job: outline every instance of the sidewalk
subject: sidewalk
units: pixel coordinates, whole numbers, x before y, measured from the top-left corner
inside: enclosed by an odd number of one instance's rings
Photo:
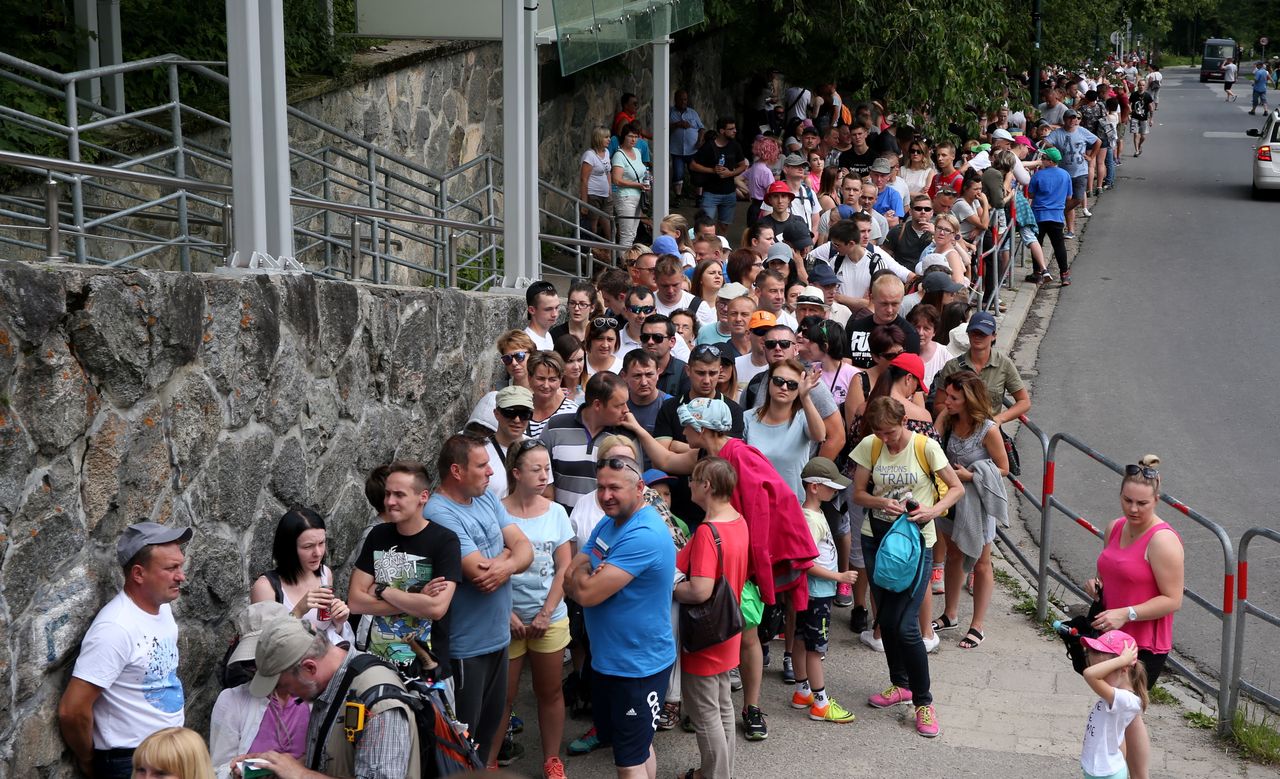
[[[960,650],[956,645],[968,625],[972,600],[962,595],[959,629],[942,633],[942,646],[930,659],[932,689],[942,729],[941,737],[930,741],[915,734],[912,709],[875,710],[866,705],[866,697],[889,685],[884,657],[863,645],[848,627],[849,609],[834,610],[831,646],[825,666],[828,691],[859,717],[855,723],[842,726],[808,721],[806,712],[789,708],[791,688],[780,679],[781,643],[773,643],[773,666],[766,671],[762,700],[770,729],[769,739],[761,743],[737,742],[736,778],[834,776],[854,772],[892,779],[977,776],[1063,778],[1080,776],[1079,755],[1086,717],[1095,699],[1082,678],[1073,672],[1060,638],[1047,635],[1016,607],[1025,595],[997,582],[985,626],[986,640],[975,650]],[[1242,761],[1215,739],[1211,730],[1195,729],[1183,719],[1183,705],[1152,703],[1145,716],[1152,740],[1151,777],[1280,777],[1279,770]],[[1001,291],[1009,311],[999,319],[998,348],[1011,354],[1038,290],[1015,268],[1016,291]],[[678,729],[656,735],[659,777],[676,777],[699,762],[695,737]],[[526,672],[517,709],[527,725],[519,739],[527,755],[509,767],[519,775],[540,776],[536,711]],[[607,749],[586,756],[565,758],[567,774],[572,777],[613,776],[611,755]],[[1032,588],[996,548],[995,565],[1028,594]],[[1056,281],[1038,292],[1042,299],[1036,313],[1047,316],[1059,292]],[[565,744],[585,731],[590,722],[569,719],[565,726]],[[1081,245],[1078,239],[1067,241],[1073,257]],[[932,613],[942,613],[941,598],[935,597]],[[1079,235],[1087,234],[1087,220],[1081,217]],[[1178,686],[1167,678],[1161,686]],[[733,697],[741,707],[741,692]]]

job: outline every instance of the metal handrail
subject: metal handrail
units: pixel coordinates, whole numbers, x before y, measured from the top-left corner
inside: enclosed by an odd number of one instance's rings
[[[1240,540],[1237,553],[1238,562],[1237,591],[1237,613],[1234,637],[1234,647],[1229,697],[1223,718],[1229,728],[1234,728],[1235,718],[1241,691],[1271,706],[1280,706],[1280,697],[1273,695],[1242,678],[1242,666],[1246,618],[1250,615],[1257,616],[1273,626],[1280,627],[1280,617],[1254,605],[1248,600],[1248,549],[1253,539],[1259,536],[1280,544],[1280,532],[1270,528],[1258,527],[1247,530]]]
[[[232,188],[228,185],[143,172],[132,171],[122,168],[95,165],[15,152],[0,150],[0,162],[35,173],[57,171],[88,177],[112,178],[157,186],[165,186],[180,189],[228,194],[232,193]]]

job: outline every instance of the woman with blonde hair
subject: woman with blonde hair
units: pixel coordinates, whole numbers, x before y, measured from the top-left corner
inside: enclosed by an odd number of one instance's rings
[[[161,729],[147,737],[133,752],[134,779],[214,779],[211,757],[203,738],[193,730],[181,727]]]
[[[591,211],[587,206],[591,206],[610,216],[613,212],[613,203],[610,179],[610,160],[608,149],[610,135],[607,128],[597,126],[592,130],[589,148],[583,152],[580,165],[579,198],[585,205],[580,209],[580,220],[584,229],[589,231],[601,241],[612,241],[612,226],[608,217]],[[607,251],[595,250],[605,255],[602,259],[607,259]]]
[[[661,235],[666,235],[674,239],[680,251],[681,266],[687,268],[694,266],[696,261],[689,239],[690,228],[687,219],[679,213],[673,213],[664,217],[659,224],[659,231]]]
[[[921,275],[925,268],[925,259],[933,255],[941,255],[946,258],[952,281],[969,286],[968,269],[970,257],[958,240],[961,228],[958,219],[951,214],[938,214],[934,219],[934,247],[932,253],[924,255],[915,271]]]

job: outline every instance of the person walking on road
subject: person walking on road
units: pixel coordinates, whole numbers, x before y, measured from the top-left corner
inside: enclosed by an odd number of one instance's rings
[[[1253,116],[1260,105],[1265,115],[1268,109],[1267,92],[1270,75],[1263,61],[1257,61],[1253,75],[1253,83],[1251,109],[1248,113]]]
[[[1057,166],[1062,154],[1055,148],[1044,149],[1040,167],[1032,178],[1028,190],[1037,224],[1037,242],[1043,242],[1045,235],[1049,236],[1058,266],[1062,286],[1068,286],[1071,282],[1063,227],[1065,220],[1065,205],[1073,189],[1070,175]],[[1043,281],[1050,281],[1051,277],[1046,264],[1035,269]],[[1137,135],[1134,143],[1140,143]]]
[[[1227,58],[1224,64],[1224,91],[1225,95],[1224,102],[1233,102],[1237,99],[1233,89],[1237,77],[1238,67],[1232,58]]]

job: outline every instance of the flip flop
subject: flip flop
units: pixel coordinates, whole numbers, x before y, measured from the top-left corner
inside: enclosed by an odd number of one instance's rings
[[[932,621],[932,627],[935,632],[945,631],[955,629],[959,626],[944,614]]]
[[[972,649],[977,647],[983,642],[985,637],[983,633],[976,628],[970,627],[965,636],[958,644],[959,648],[964,649]]]

